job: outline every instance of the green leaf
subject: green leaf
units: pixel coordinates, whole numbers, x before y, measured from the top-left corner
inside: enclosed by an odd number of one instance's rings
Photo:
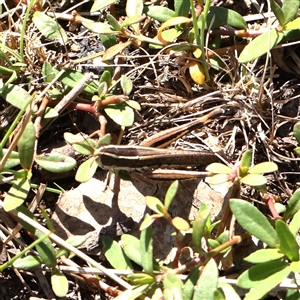
[[[130,78],[124,75],[122,75],[121,78],[121,82],[120,82],[124,95],[128,96],[131,92],[133,87],[133,84]]]
[[[252,267],[244,272],[238,277],[237,281],[237,285],[242,288],[247,289],[252,288],[263,282],[269,277],[283,270],[289,269],[289,264],[285,262],[281,261],[269,261]]]
[[[30,190],[30,184],[29,179],[25,178],[20,179],[16,180],[12,183],[12,186],[7,193],[5,197],[3,206],[5,210],[6,211],[10,211],[18,207],[25,201]]]
[[[190,2],[185,0],[175,0],[174,3],[175,12],[175,16],[181,16],[188,17],[190,8]]]
[[[128,289],[124,292],[123,292],[118,296],[113,299],[116,300],[133,300],[137,299],[149,288],[149,284],[145,284],[147,285],[136,286],[138,287],[133,287],[132,289]]]
[[[20,164],[19,156],[18,152],[14,151],[12,151],[10,155],[3,168],[4,169],[10,169]],[[2,155],[0,155],[0,160],[1,160],[3,156],[7,153],[8,149],[2,149]]]
[[[109,87],[111,85],[112,77],[111,72],[107,70],[105,70],[102,74],[100,78],[99,83],[106,82],[107,86]]]
[[[207,179],[207,183],[212,185],[216,184],[220,184],[228,181],[229,180],[228,178],[228,174],[217,174],[212,176]]]
[[[91,9],[91,12],[95,12],[99,11],[112,4],[119,2],[119,0],[95,0],[93,5]]]
[[[74,70],[70,69],[68,70],[67,70],[61,75],[59,79],[63,84],[73,88],[78,85],[78,82],[81,81],[84,76],[83,74]],[[94,81],[93,81],[88,84],[86,84],[86,86],[84,89],[85,92],[92,95],[97,92],[98,88],[98,84]],[[58,71],[59,70],[55,71],[58,72]]]
[[[242,169],[246,169],[248,170],[251,164],[252,160],[252,152],[249,150],[248,150],[244,152],[241,159],[240,166]]]
[[[295,124],[293,128],[294,137],[295,137],[299,146],[300,142],[300,122],[299,122]]]
[[[245,300],[261,299],[265,295],[271,290],[283,281],[290,273],[290,267],[288,264],[285,268],[277,272],[265,279],[261,281],[252,289],[250,291],[244,299]]]
[[[20,163],[22,167],[26,170],[30,170],[32,165],[34,153],[35,141],[36,137],[34,124],[30,121],[26,126],[26,127],[21,137],[18,142],[18,148]]]
[[[213,25],[213,28],[220,27],[218,26],[224,25],[228,25],[236,28],[243,29],[247,29],[247,24],[241,15],[233,10],[228,9],[223,7],[211,6],[207,21],[207,22],[209,26],[213,16],[215,17]]]
[[[42,261],[39,256],[27,255],[29,256],[27,256],[23,258],[18,258],[13,264],[14,268],[19,269],[28,269],[38,267],[42,264]]]
[[[284,26],[286,24],[284,15],[283,11],[279,5],[274,1],[276,0],[270,0],[271,8],[271,9],[275,15],[281,26]]]
[[[104,99],[106,95],[108,90],[108,86],[106,82],[101,82],[98,87],[98,95],[101,101],[102,100]],[[97,101],[99,101],[98,99]]]
[[[166,194],[165,197],[165,209],[168,210],[175,197],[178,190],[179,183],[178,180],[177,180],[173,182],[168,189]]]
[[[59,270],[55,268],[55,269],[52,270],[51,277],[51,285],[54,292],[57,297],[65,297],[68,291],[69,286],[68,285],[68,281],[65,275]]]
[[[250,233],[255,236],[270,247],[275,248],[277,244],[277,233],[271,225],[266,217],[255,207],[249,203],[245,201],[237,199],[230,199],[229,203],[231,210],[235,216],[240,225],[246,230]]]
[[[123,249],[120,246],[117,242],[110,238],[105,236],[102,241],[103,243],[103,251],[106,258],[115,270],[116,269],[127,270],[131,270],[133,269],[131,264],[129,260],[124,253]]]
[[[260,174],[247,174],[246,176],[240,179],[240,182],[244,184],[247,184],[254,187],[259,186],[265,185],[267,183],[267,179],[262,175]]]
[[[275,224],[276,231],[278,236],[279,243],[279,247],[280,251],[286,255],[291,261],[298,261],[299,259],[299,247],[295,238],[293,234],[289,229],[287,225],[281,220],[277,220]]]
[[[144,9],[144,13],[148,16],[160,22],[164,22],[171,18],[175,17],[176,15],[174,11],[166,7],[158,6],[152,5],[154,6],[145,6]]]
[[[42,261],[50,268],[52,268],[56,266],[57,265],[57,261],[56,257],[55,250],[50,239],[47,236],[42,242],[37,245],[36,244],[36,249]],[[35,231],[34,235],[36,239],[39,238],[44,235],[44,234],[38,231]]]
[[[93,176],[95,174],[96,170],[98,167],[98,165],[95,159],[95,157],[91,157],[80,165],[76,173],[75,180],[82,183],[85,182],[89,181]]]
[[[294,216],[300,209],[300,188],[298,188],[293,194],[289,200],[286,210],[285,215],[284,213],[283,220],[285,220],[286,221]]]
[[[295,32],[299,33],[300,23],[300,18],[296,18],[296,19],[290,22],[285,26],[284,35],[285,35],[283,41],[283,42],[290,37],[293,39],[295,39],[291,36],[293,36],[297,33]]]
[[[189,223],[187,221],[180,217],[174,217],[171,222],[174,227],[178,230],[183,231],[188,231],[190,228]]]
[[[153,232],[152,226],[150,226],[141,231],[140,240],[140,245],[141,261],[144,272],[145,272],[152,275],[153,273],[153,243],[152,230]]]
[[[183,299],[192,299],[192,297],[194,293],[194,289],[196,285],[197,281],[199,277],[199,267],[195,267],[190,271],[186,280],[184,284],[183,291]]]
[[[49,119],[57,117],[59,115],[57,111],[54,109],[50,107],[46,107],[43,118],[45,119]]]
[[[107,14],[106,16],[107,20],[111,26],[112,26],[113,30],[117,31],[121,31],[122,27],[120,23],[110,14]]]
[[[37,11],[33,13],[32,21],[33,21],[35,25],[46,38],[50,40],[59,39],[62,43],[66,43],[68,39],[67,35],[64,29],[59,25],[57,21],[51,18],[42,12],[38,11]]]
[[[113,34],[117,34],[117,32],[113,31],[110,26],[106,23],[97,22],[93,21],[83,21],[82,24],[85,27],[89,30],[94,33],[101,34],[104,36],[110,36],[115,38]]]
[[[235,290],[231,285],[226,282],[219,281],[218,284],[218,289],[221,289],[224,295],[222,299],[239,300],[241,299]],[[225,299],[224,297],[225,295]]]
[[[291,265],[291,271],[294,271],[292,272],[300,274],[300,259],[299,261],[291,262],[290,267]]]
[[[42,67],[42,73],[44,82],[51,82],[55,77],[56,76],[55,71],[49,62],[45,61]]]
[[[44,169],[51,172],[56,173],[60,173],[67,172],[75,168],[76,164],[76,160],[66,155],[61,154],[57,153],[46,154],[36,155],[35,162]]]
[[[248,170],[248,173],[253,174],[258,173],[256,174],[261,174],[273,172],[278,170],[278,167],[276,163],[270,162],[263,162],[254,166]]]
[[[141,108],[140,104],[136,101],[132,100],[131,101],[130,99],[125,102],[129,107],[131,107],[133,109],[138,110],[142,109]]]
[[[200,252],[202,249],[201,244],[201,240],[203,236],[205,227],[206,224],[210,214],[210,210],[208,206],[206,204],[202,203],[199,208],[199,210],[196,218],[194,222],[193,223],[193,227],[192,236],[193,242],[197,251]]]
[[[292,220],[289,225],[289,228],[291,232],[292,232],[294,236],[296,236],[300,228],[300,208],[294,216]]]
[[[272,29],[268,32],[266,32],[261,35],[257,37],[246,46],[241,53],[238,60],[239,63],[246,63],[255,60],[255,59],[260,57],[265,54],[274,47],[279,44],[284,36],[284,34],[276,29]]]
[[[112,104],[105,107],[104,108],[105,113],[116,123],[121,126],[123,126],[128,127],[132,125],[134,121],[134,113],[133,109],[124,103],[119,103],[115,104]]]
[[[204,169],[207,171],[216,174],[230,174],[232,172],[232,168],[229,167],[221,163],[213,163],[209,165]]]
[[[82,244],[86,242],[87,238],[85,235],[76,235],[72,236],[66,240],[67,243],[77,248],[82,245]],[[59,258],[60,256],[69,254],[69,250],[63,247],[61,247],[56,253],[56,258]]]
[[[217,288],[218,282],[218,269],[216,263],[214,259],[210,259],[204,268],[202,272],[195,288],[194,297],[193,295],[193,300],[200,300],[204,299],[209,300],[214,300],[214,293]]]
[[[163,204],[158,198],[151,196],[146,196],[146,204],[150,209],[159,214],[165,214],[167,210],[166,209]]]
[[[138,265],[142,266],[141,260],[140,245],[140,241],[135,237],[129,234],[123,234],[121,237],[122,246],[125,253],[127,257]]]
[[[4,98],[7,102],[21,110],[28,101],[31,96],[30,95],[26,90],[16,85],[8,84],[10,85],[6,85],[1,89],[0,90],[0,96]]]
[[[94,154],[96,146],[97,146],[96,142],[92,139],[91,138],[87,138],[80,134],[74,135],[72,133],[66,132],[64,134],[64,138],[66,142],[70,145],[78,152],[84,155],[90,155]]]
[[[295,18],[300,4],[299,0],[286,0],[283,2],[282,9],[285,21],[285,25],[287,24]]]
[[[161,214],[155,214],[151,215],[151,216],[147,214],[144,219],[140,226],[140,229],[141,231],[145,229],[151,225],[159,218],[163,217],[163,214],[159,213]]]
[[[244,259],[246,261],[255,264],[267,262],[272,260],[276,260],[280,259],[285,255],[281,253],[280,254],[279,249],[275,248],[276,249],[261,249],[256,251],[252,253]]]
[[[154,282],[155,282],[155,280],[154,276],[144,273],[132,273],[134,274],[129,274],[126,278],[131,284],[136,285],[150,284]]]
[[[169,272],[164,279],[163,283],[164,287],[164,299],[168,300],[169,299],[179,300],[183,299],[183,295],[182,290],[183,284],[177,274],[171,273]]]

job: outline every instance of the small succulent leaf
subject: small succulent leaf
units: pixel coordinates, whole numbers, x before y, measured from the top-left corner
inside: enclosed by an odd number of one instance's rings
[[[207,183],[212,185],[217,184],[219,184],[227,182],[229,180],[228,178],[228,174],[217,174],[207,178]]]
[[[140,241],[135,237],[131,235],[127,234],[123,234],[121,237],[121,241],[123,249],[127,257],[138,265],[140,266],[142,265],[141,260],[140,245]]]
[[[169,19],[161,25],[158,31],[157,35],[158,39],[163,45],[167,45],[170,44],[170,41],[166,40],[163,36],[162,34],[165,29],[169,27],[178,25],[188,23],[190,23],[190,19],[185,17],[176,17]]]
[[[166,22],[167,20],[172,18],[176,16],[175,12],[172,10],[166,7],[159,6],[155,5],[151,6],[145,6],[144,9],[144,13],[148,16],[162,23],[162,22]]]
[[[45,237],[45,239],[43,241],[36,245],[36,249],[41,259],[46,265],[47,267],[52,268],[56,266],[57,264],[57,262],[55,250],[50,239],[47,237]],[[38,231],[35,231],[34,235],[36,239],[42,237],[44,234]]]
[[[149,288],[149,284],[144,284],[146,285],[139,285],[136,287],[131,288],[133,289],[128,289],[120,295],[114,298],[114,300],[132,300],[139,299],[140,296]]]
[[[206,265],[205,266],[201,274],[199,279],[198,279],[193,298],[193,300],[204,299],[214,299],[214,293],[217,288],[218,282],[218,269],[216,263],[214,259],[210,259]]]
[[[213,163],[209,165],[205,168],[206,171],[217,174],[230,174],[232,171],[233,170],[229,167],[221,163]]]
[[[214,249],[219,246],[220,246],[220,243],[216,240],[211,239],[207,239],[207,241],[209,245],[212,249]]]
[[[16,180],[12,183],[12,186],[7,193],[5,197],[3,206],[5,211],[10,211],[20,206],[25,201],[30,190],[30,182],[28,178],[24,178]]]
[[[91,157],[80,165],[77,171],[75,176],[75,180],[82,183],[85,182],[89,181],[93,176],[95,174],[96,170],[98,167],[98,165],[94,157]]]
[[[190,6],[190,2],[185,0],[176,0],[174,1],[175,15],[178,16],[182,16],[187,17],[189,16]]]
[[[284,254],[278,251],[280,250],[276,248],[272,249],[260,249],[252,253],[244,259],[246,261],[250,263],[257,264],[280,259],[284,257]]]
[[[144,16],[131,16],[133,17],[129,17],[122,23],[121,27],[122,29],[130,26],[135,27],[135,24],[137,24],[144,20]]]
[[[94,154],[95,150],[95,148],[96,144],[94,140],[90,139],[86,139],[81,142],[82,143],[77,144],[75,143],[72,145],[75,151],[84,155],[90,155]]]
[[[112,4],[119,2],[119,0],[95,0],[93,5],[91,9],[91,12],[95,12],[99,11]]]
[[[108,90],[108,86],[106,82],[101,82],[98,87],[98,95],[100,99],[100,100],[104,99],[105,95],[106,95]]]
[[[86,236],[82,235],[75,235],[73,236],[72,236],[66,240],[67,243],[77,248],[82,245],[82,244],[86,242],[87,238]],[[61,247],[56,253],[56,258],[58,258],[63,255],[67,255],[69,252],[70,251],[63,247]]]
[[[110,134],[106,134],[101,138],[100,138],[98,142],[95,146],[96,150],[97,149],[102,145],[107,145],[111,144],[111,136]]]
[[[50,107],[47,107],[45,110],[43,117],[44,119],[48,119],[55,118],[59,115],[57,111],[54,109]]]
[[[159,214],[165,214],[167,210],[163,204],[158,198],[151,196],[146,196],[146,205],[153,211]]]
[[[300,259],[299,261],[291,262],[290,267],[291,265],[291,271],[297,274],[300,274]]]
[[[289,228],[291,232],[292,232],[294,236],[296,236],[300,228],[300,208],[293,217],[289,225]]]
[[[152,276],[145,273],[133,273],[135,274],[131,274],[126,277],[127,280],[130,281],[131,284],[136,285],[150,284],[154,282],[155,280],[156,279]]]
[[[148,227],[141,231],[140,238],[140,245],[141,261],[144,272],[145,272],[152,275],[153,273],[153,238],[152,233],[153,231],[152,226],[148,226]]]
[[[205,82],[205,75],[204,70],[200,63],[191,60],[189,63],[189,71],[190,75],[194,82],[200,85],[203,85]]]
[[[143,221],[140,226],[140,229],[141,231],[145,229],[151,225],[159,218],[163,217],[165,215],[161,214],[154,214],[150,216],[148,215],[146,215]]]
[[[193,242],[197,251],[200,252],[202,249],[201,244],[201,240],[204,234],[204,229],[210,214],[210,210],[208,206],[205,204],[201,204],[196,218],[194,222],[193,223],[193,229],[192,236]]]
[[[240,166],[241,168],[245,168],[249,169],[250,166],[252,161],[252,152],[249,150],[248,150],[244,152],[241,159]]]
[[[141,108],[140,104],[136,101],[132,100],[129,100],[125,101],[126,104],[133,109],[138,110],[142,109]]]
[[[300,156],[300,147],[296,147],[294,150],[295,153],[299,156]]]
[[[218,283],[218,287],[219,291],[221,288],[223,296],[221,299],[239,300],[241,300],[241,299],[235,290],[231,285],[226,282],[219,281]]]
[[[183,284],[181,280],[178,276],[177,274],[172,273],[168,272],[163,281],[164,291],[164,299],[179,300],[183,300],[183,291],[182,293]]]
[[[288,0],[284,1],[282,6],[282,10],[284,17],[285,21],[284,25],[286,25],[294,19],[296,15],[300,5],[299,0]]]
[[[221,7],[213,6],[211,6],[207,21],[208,25],[210,24],[213,17],[214,17],[214,22],[212,26],[214,28],[218,27],[222,25],[228,25],[236,28],[243,29],[247,29],[247,24],[243,18],[240,14],[233,10]]]
[[[259,174],[247,174],[246,176],[240,179],[240,182],[244,184],[246,184],[254,187],[258,186],[262,186],[266,184],[267,182],[267,180],[263,175]]]
[[[263,162],[258,164],[253,166],[253,167],[248,170],[248,173],[253,174],[257,173],[258,174],[262,174],[267,173],[274,172],[278,170],[278,167],[276,163],[272,162]]]
[[[114,45],[107,49],[102,57],[103,61],[106,61],[111,59],[116,55],[120,53],[131,44],[131,41],[130,41]]]
[[[114,269],[133,270],[132,266],[129,260],[125,254],[123,250],[117,242],[110,238],[105,236],[102,241],[103,243],[103,251],[106,258]]]
[[[271,290],[279,284],[285,279],[287,278],[291,271],[291,269],[289,265],[283,269],[273,274],[267,278],[263,280],[262,280],[252,289],[250,291],[244,299],[245,300],[261,299]]]
[[[50,63],[46,61],[43,65],[42,68],[42,73],[44,82],[50,82],[54,79],[56,75],[55,76],[55,72],[53,68]]]
[[[288,263],[281,261],[269,261],[254,266],[249,269],[248,269],[239,276],[237,280],[237,285],[242,288],[247,289],[252,288],[256,286],[262,282],[265,282],[266,279],[275,274],[281,271],[286,269],[289,265]],[[260,298],[255,298],[258,299]]]
[[[199,267],[195,267],[190,271],[188,276],[186,280],[185,281],[183,289],[183,299],[192,299],[192,298],[197,281],[199,277]]]
[[[38,165],[44,169],[51,172],[56,173],[60,173],[67,172],[75,168],[76,164],[77,164],[76,160],[66,155],[61,154],[57,153],[52,153],[45,155],[46,154],[36,155],[35,160]]]
[[[275,0],[270,0],[271,8],[272,11],[275,15],[277,19],[282,27],[286,24],[285,19],[285,18],[282,8],[277,4]]]
[[[132,80],[128,77],[124,75],[121,76],[121,81],[120,83],[124,94],[128,96],[131,93],[133,86]]]
[[[82,24],[85,27],[89,30],[94,33],[105,35],[115,36],[118,32],[112,30],[109,24],[105,23],[97,22],[89,20],[90,21],[83,21]]]
[[[295,137],[298,144],[299,146],[300,144],[300,122],[298,122],[294,125],[293,130],[294,137]]]
[[[177,180],[173,182],[168,189],[167,192],[165,196],[165,209],[168,210],[175,197],[178,190],[179,184],[178,180]]]
[[[296,18],[296,19],[288,23],[287,24],[284,29],[285,29],[285,36],[290,34],[291,32],[292,34],[292,30],[295,30],[296,33],[296,29],[299,33],[298,29],[300,28],[300,18]],[[297,0],[296,0],[297,2],[299,1]]]
[[[297,242],[293,234],[289,229],[287,225],[281,220],[277,220],[275,224],[276,231],[278,236],[279,243],[279,247],[280,251],[286,255],[291,261],[298,261],[299,259],[299,247]]]
[[[28,217],[36,221],[36,218],[35,218],[33,213],[29,211],[29,209],[23,205],[20,206],[15,209],[15,210],[24,214]],[[33,235],[35,234],[36,230],[35,228],[26,222],[24,221],[20,218],[18,218],[18,220],[25,229]]]
[[[286,211],[283,217],[283,220],[286,221],[294,216],[300,209],[300,188],[298,188],[293,194],[289,200],[288,205],[287,203]]]
[[[52,270],[51,277],[51,283],[52,289],[57,297],[65,297],[68,291],[69,286],[68,281],[68,280],[64,274],[59,270],[55,268]]]
[[[272,29],[268,32],[266,32],[261,35],[257,37],[246,46],[241,53],[238,60],[239,63],[246,63],[252,61],[261,56],[265,54],[274,47],[280,43],[284,36],[284,34],[276,29]]]
[[[105,107],[104,108],[105,113],[116,123],[121,126],[123,126],[128,127],[132,125],[134,121],[134,112],[132,108],[130,107],[125,103],[118,103],[116,104],[112,104]]]
[[[20,164],[19,153],[15,151],[12,151],[7,161],[6,161],[4,166],[3,169],[10,169]],[[2,154],[1,154],[0,155],[0,159],[7,153],[8,149],[2,149]],[[1,151],[0,152],[1,153]]]
[[[277,244],[277,234],[275,230],[271,225],[266,217],[255,207],[251,204],[245,201],[238,199],[230,199],[229,205],[231,210],[236,218],[240,225],[251,234],[255,236],[270,247],[275,248]]]
[[[190,228],[189,223],[187,221],[182,218],[178,217],[174,217],[171,222],[174,227],[178,230],[183,231],[188,231]]]
[[[26,127],[21,137],[18,142],[18,148],[20,163],[22,167],[26,170],[30,170],[33,162],[34,150],[35,145],[36,135],[34,124],[30,121],[26,126]]]
[[[22,257],[24,258],[19,258],[13,263],[13,267],[17,269],[29,269],[34,268],[39,266],[43,263],[39,256],[27,255],[29,256]]]
[[[112,79],[112,76],[110,71],[106,70],[102,73],[102,74],[100,78],[99,83],[106,82],[107,86],[110,87]]]
[[[59,79],[63,84],[73,88],[78,85],[78,83],[84,76],[85,75],[77,71],[70,69],[68,69],[61,75]],[[94,95],[94,93],[96,93],[98,89],[98,83],[95,81],[93,81],[88,84],[87,83],[84,89],[84,92]]]
[[[115,31],[121,31],[122,27],[120,23],[110,14],[107,14],[106,16],[107,20],[112,27]]]
[[[33,15],[32,21],[33,21],[35,25],[39,30],[47,39],[52,40],[57,39],[61,41],[61,43],[66,43],[68,39],[67,35],[64,29],[59,25],[57,21],[48,16],[44,13],[39,11],[35,11]]]

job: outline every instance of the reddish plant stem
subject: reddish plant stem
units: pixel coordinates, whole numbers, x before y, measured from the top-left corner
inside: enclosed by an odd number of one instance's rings
[[[275,220],[281,218],[275,208],[274,204],[274,200],[273,196],[269,195],[270,194],[265,194],[263,198],[267,205],[271,213],[271,214]]]

